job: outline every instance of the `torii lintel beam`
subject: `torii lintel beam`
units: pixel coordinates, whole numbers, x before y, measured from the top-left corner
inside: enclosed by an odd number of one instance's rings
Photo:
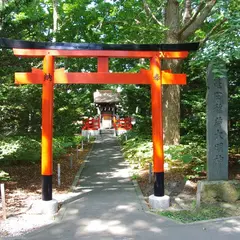
[[[13,49],[16,56],[27,57],[43,57],[49,55],[59,57],[105,57],[128,58],[149,58],[157,56],[161,58],[171,59],[172,58],[176,59],[183,58],[187,57],[189,51],[195,51],[198,49],[199,43],[189,43],[167,44],[107,44],[85,43],[61,43],[41,42],[37,42],[17,40],[10,39],[4,38],[0,38],[0,48],[8,48]]]
[[[78,57],[84,58],[93,57],[101,57],[122,58],[150,58],[156,56],[166,59],[179,59],[186,58],[188,55],[188,51],[173,51],[169,52],[165,51],[126,51],[118,50],[120,51],[110,50],[53,50],[31,49],[13,49],[14,55],[22,57],[43,57],[47,55],[49,55],[57,57],[73,57],[71,58]]]
[[[58,84],[151,84],[151,79],[152,75],[151,71],[147,70],[142,70],[138,73],[104,73],[106,72],[85,73],[73,72],[65,73],[63,69],[57,69],[54,74],[53,84]],[[43,84],[44,78],[44,74],[41,70],[33,69],[31,73],[15,73],[15,84]],[[159,81],[161,77],[161,83],[164,84],[186,84],[186,74],[173,74],[168,71],[161,71],[161,76],[159,79]]]
[[[176,51],[174,52],[181,51],[197,51],[199,44],[198,42],[192,43],[187,43],[165,44],[110,44],[88,43],[64,43],[38,42],[18,40],[9,39],[5,38],[0,38],[0,48],[21,49],[30,49],[65,50],[92,50],[96,51],[96,50],[127,51],[156,51],[158,52],[163,51],[167,52]]]

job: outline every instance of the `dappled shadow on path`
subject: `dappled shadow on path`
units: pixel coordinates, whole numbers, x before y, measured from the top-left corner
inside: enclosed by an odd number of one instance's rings
[[[126,239],[169,239],[226,239],[230,236],[232,237],[240,233],[240,220],[233,220],[236,222],[222,222],[203,224],[182,225],[168,219],[144,212],[135,191],[135,189],[129,177],[128,166],[124,161],[120,148],[116,141],[116,139],[110,136],[105,136],[101,139],[98,139],[89,157],[77,187],[77,191],[81,193],[79,199],[71,203],[67,204],[62,220],[58,223],[40,232],[27,235],[27,239],[106,239]],[[207,231],[203,230],[207,225]]]

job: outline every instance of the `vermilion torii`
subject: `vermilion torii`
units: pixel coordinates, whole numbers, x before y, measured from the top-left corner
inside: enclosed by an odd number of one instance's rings
[[[162,84],[186,84],[186,74],[174,74],[169,70],[165,71],[161,70],[161,59],[182,59],[187,57],[189,51],[197,51],[199,43],[173,44],[142,44],[138,45],[132,44],[100,44],[78,43],[52,43],[23,41],[0,38],[0,47],[13,49],[14,55],[20,57],[36,57],[43,58],[43,70],[37,69],[32,69],[32,72],[24,73],[15,73],[15,84],[42,84],[42,138],[41,163],[42,185],[42,200],[52,200],[52,145],[53,123],[53,84],[151,84],[152,127],[153,153],[153,167],[155,176],[154,187],[154,195],[159,197],[164,196],[164,162],[163,139],[162,110]],[[86,73],[78,72],[65,72],[64,69],[54,69],[54,59],[57,57],[69,57],[80,58],[95,57],[98,61],[97,72]],[[149,70],[142,70],[138,73],[110,73],[108,65],[109,58],[145,58],[150,59],[150,66]]]

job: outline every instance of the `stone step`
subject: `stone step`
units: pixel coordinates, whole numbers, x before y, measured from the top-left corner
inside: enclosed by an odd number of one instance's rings
[[[100,132],[100,134],[109,134],[114,135],[115,131],[115,129],[101,129]]]

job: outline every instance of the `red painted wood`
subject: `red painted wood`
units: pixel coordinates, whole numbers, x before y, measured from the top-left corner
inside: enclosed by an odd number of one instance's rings
[[[42,71],[40,72],[42,73],[29,73],[31,72],[27,73],[15,73],[15,84],[42,84],[43,82],[43,77],[44,75]]]
[[[103,72],[97,73],[75,73],[69,72],[71,73],[56,73],[55,76],[55,83],[76,84],[149,84],[149,80],[148,79],[144,74],[138,73],[137,74],[133,73],[101,73]]]
[[[81,73],[75,72],[65,73],[63,69],[56,69],[54,76],[54,83],[57,84],[151,84],[151,79],[152,75],[151,71],[147,70],[141,70],[140,73],[109,73],[105,72],[93,73]],[[15,84],[43,84],[43,72],[40,70],[33,70],[33,73],[15,73]],[[174,74],[162,71],[162,84],[186,84],[186,74]],[[103,66],[103,70],[107,66]]]
[[[99,130],[100,128],[100,118],[96,118],[98,119],[88,119],[84,122],[84,126],[81,128],[84,130]]]
[[[52,175],[52,146],[53,124],[53,89],[54,67],[54,57],[49,55],[44,58],[43,65],[43,71],[44,75],[49,75],[48,80],[43,80],[42,93],[42,143],[41,164],[41,174],[46,176],[47,174],[48,176]],[[52,80],[50,79],[52,76]]]
[[[185,58],[189,55],[187,51],[178,51],[174,52],[162,51],[163,52],[155,51],[124,51],[118,50],[120,51],[112,50],[56,50],[34,49],[13,49],[14,55],[24,57],[44,57],[45,55],[49,55],[59,57],[102,57],[123,58],[150,58],[155,56],[159,56],[160,58],[175,59]]]
[[[108,59],[109,61],[108,57],[98,57],[98,72],[108,72],[109,70]]]
[[[153,151],[153,164],[154,172],[164,172],[164,162],[163,141],[163,134],[162,113],[162,90],[160,64],[160,59],[157,57],[155,57],[151,59],[150,64],[150,68],[152,73],[151,84],[151,95],[152,117],[152,129]]]

